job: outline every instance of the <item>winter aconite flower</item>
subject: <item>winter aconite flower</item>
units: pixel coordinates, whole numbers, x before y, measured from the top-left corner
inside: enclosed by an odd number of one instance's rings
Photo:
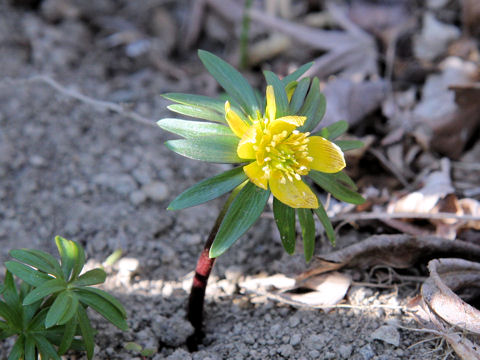
[[[361,146],[361,142],[336,139],[347,130],[347,122],[341,121],[320,130],[316,129],[325,112],[325,99],[320,92],[318,79],[300,78],[312,64],[307,64],[282,79],[268,71],[264,73],[267,83],[265,98],[253,90],[243,76],[231,66],[211,53],[199,50],[199,57],[207,69],[226,91],[226,97],[215,99],[198,95],[170,93],[163,96],[176,103],[168,107],[171,111],[207,121],[196,121],[172,118],[163,119],[158,122],[160,127],[184,138],[167,141],[166,146],[178,154],[194,159],[208,162],[240,164],[230,170],[202,181],[179,195],[168,207],[173,211],[200,204],[232,191],[219,217],[219,226],[208,255],[213,258],[221,254],[251,227],[261,214],[271,194],[273,194],[273,212],[285,249],[289,254],[295,251],[295,219],[297,215],[301,227],[306,261],[313,255],[315,238],[315,225],[313,213],[317,215],[329,239],[334,242],[334,232],[326,212],[311,183],[316,184],[340,200],[358,204],[365,200],[356,192],[355,184],[342,170],[346,166],[343,152]]]
[[[316,196],[308,186],[302,180],[302,176],[307,175],[310,170],[316,170],[326,173],[337,173],[345,167],[345,162],[343,153],[337,145],[319,136],[309,136],[310,132],[301,132],[296,129],[303,126],[307,118],[306,116],[276,116],[276,103],[273,87],[269,85],[266,91],[266,108],[264,116],[259,116],[250,124],[243,121],[237,113],[231,109],[229,101],[225,103],[226,120],[233,133],[241,139],[237,148],[237,153],[240,158],[251,162],[242,168],[248,177],[255,185],[265,190],[270,189],[274,197],[292,208],[318,208],[319,204]]]

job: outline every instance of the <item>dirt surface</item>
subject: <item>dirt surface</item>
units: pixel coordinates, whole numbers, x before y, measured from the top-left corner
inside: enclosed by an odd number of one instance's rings
[[[55,10],[0,6],[0,90],[0,263],[9,259],[8,250],[29,247],[56,253],[53,239],[56,234],[80,242],[85,248],[89,267],[100,266],[116,249],[122,249],[124,258],[106,269],[109,276],[103,287],[120,299],[127,309],[130,330],[123,333],[92,313],[97,334],[95,359],[141,359],[140,355],[124,348],[129,341],[156,350],[153,359],[348,359],[356,360],[387,359],[426,359],[443,358],[449,350],[433,340],[423,342],[429,335],[392,326],[390,341],[375,340],[375,331],[388,324],[415,327],[415,323],[400,308],[415,292],[414,286],[383,289],[355,285],[348,292],[345,302],[355,307],[334,309],[327,313],[321,310],[299,309],[240,291],[239,283],[254,276],[279,273],[293,274],[305,268],[301,247],[293,257],[283,251],[271,219],[263,218],[223,256],[218,259],[207,290],[204,343],[197,352],[189,353],[184,342],[193,329],[185,319],[186,300],[196,259],[221,205],[221,200],[175,213],[165,210],[170,200],[190,185],[229,166],[199,163],[176,155],[162,145],[170,137],[154,125],[154,120],[170,115],[160,94],[167,92],[211,93],[212,86],[193,51],[178,57],[179,67],[189,75],[189,81],[181,81],[166,70],[169,65],[155,64],[150,55],[129,56],[126,47],[113,44],[107,26],[126,26],[115,10],[116,3],[122,3],[122,15],[131,10],[130,22],[151,31],[147,5],[136,9],[123,2],[102,0],[93,2],[72,1],[80,15],[55,18]],[[118,103],[152,121],[152,125],[143,124],[124,116],[69,97],[41,81],[10,81],[14,79],[30,79],[36,75],[46,75],[68,88],[95,99]],[[170,14],[176,22],[185,21],[188,5],[186,0],[164,6],[161,1],[148,1],[154,9],[165,9],[155,14]],[[340,234],[339,246],[367,237],[350,230]],[[12,342],[10,338],[0,345],[0,358],[6,358]],[[158,61],[169,44],[158,42]],[[81,354],[71,354],[70,359],[83,358]],[[354,279],[361,280],[362,274],[352,273]],[[317,250],[329,251],[328,244]]]

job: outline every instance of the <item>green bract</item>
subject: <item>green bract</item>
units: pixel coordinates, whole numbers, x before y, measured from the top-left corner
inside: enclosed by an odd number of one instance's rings
[[[317,185],[340,200],[356,204],[361,204],[365,200],[357,193],[355,184],[342,170],[345,166],[343,152],[363,146],[359,141],[335,140],[348,129],[348,124],[343,120],[314,132],[325,113],[326,105],[324,96],[320,93],[319,78],[301,78],[313,63],[306,64],[282,79],[270,71],[264,71],[267,86],[266,97],[262,98],[251,87],[241,74],[226,62],[208,52],[199,50],[199,56],[206,68],[226,92],[226,96],[216,99],[197,95],[169,93],[163,96],[175,103],[167,107],[177,113],[206,121],[196,121],[185,119],[167,118],[157,122],[160,127],[181,137],[181,139],[167,141],[166,146],[173,151],[186,157],[207,162],[241,164],[237,167],[203,181],[183,192],[169,205],[168,209],[176,210],[198,205],[234,190],[223,212],[222,219],[209,253],[210,258],[219,256],[252,226],[260,216],[272,192],[273,196],[273,213],[285,250],[290,254],[294,253],[296,236],[295,225],[297,215],[301,228],[305,257],[308,262],[313,255],[315,246],[315,223],[313,213],[317,215],[330,241],[335,243],[335,234],[324,207],[310,188],[308,183]]]
[[[57,236],[55,240],[61,258],[60,262],[48,253],[31,249],[12,250],[10,254],[16,261],[7,261],[5,264],[7,271],[1,293],[4,301],[0,301],[0,335],[0,339],[18,336],[8,359],[36,360],[40,354],[42,359],[57,359],[69,349],[86,350],[88,359],[93,359],[94,341],[94,331],[85,310],[90,307],[120,329],[127,330],[126,313],[120,302],[104,291],[89,286],[105,282],[106,273],[99,268],[88,271],[80,275],[85,263],[84,249],[79,244]],[[19,290],[15,286],[13,274],[22,280]]]

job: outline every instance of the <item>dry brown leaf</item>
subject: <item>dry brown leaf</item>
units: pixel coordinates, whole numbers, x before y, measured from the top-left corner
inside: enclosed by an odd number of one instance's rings
[[[435,236],[386,235],[376,235],[368,238],[345,248],[323,255],[315,257],[309,269],[298,276],[297,280],[302,280],[312,276],[346,267],[351,268],[357,267],[363,269],[369,268],[378,265],[384,265],[396,268],[407,268],[419,262],[424,262],[434,258],[449,256],[463,258],[476,261],[480,260],[480,245],[469,243],[459,240],[452,241]]]

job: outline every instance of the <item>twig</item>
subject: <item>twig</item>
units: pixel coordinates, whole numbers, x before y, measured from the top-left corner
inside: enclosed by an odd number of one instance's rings
[[[126,117],[144,125],[155,126],[155,121],[144,117],[143,116],[131,111],[125,110],[123,106],[115,103],[96,99],[89,97],[74,90],[65,87],[50,77],[43,75],[37,75],[24,79],[18,79],[6,78],[0,82],[0,86],[20,84],[28,84],[36,82],[46,84],[63,95],[80,101],[96,108],[104,111],[106,110],[114,112]]]
[[[451,213],[439,212],[441,213],[422,213],[404,212],[394,213],[372,212],[361,212],[359,213],[343,214],[330,217],[331,221],[352,221],[365,220],[398,219],[454,219],[468,221],[480,221],[480,216],[468,215],[459,215]]]
[[[375,149],[371,148],[367,150],[372,154],[380,161],[383,166],[387,168],[400,182],[404,187],[408,187],[409,185],[408,181],[406,179],[400,171],[379,151]]]

